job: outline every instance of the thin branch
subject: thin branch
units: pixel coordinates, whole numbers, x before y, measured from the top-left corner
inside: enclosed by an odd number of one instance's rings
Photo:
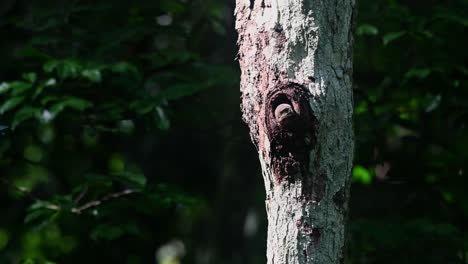
[[[88,185],[87,184],[76,198],[75,197],[74,203],[77,204],[81,201],[82,197],[83,199],[86,194],[89,188],[88,189]]]
[[[42,200],[36,197],[26,188],[19,186],[18,186],[7,179],[2,177],[0,180],[6,185],[7,185],[14,188],[17,191],[23,194],[29,198],[34,201],[40,201]]]
[[[94,200],[87,203],[81,206],[72,208],[71,212],[76,214],[80,214],[84,211],[98,206],[107,201],[111,200],[131,194],[140,192],[140,190],[128,189],[118,192],[109,194],[98,200]],[[34,196],[30,191],[23,187],[15,185],[10,181],[4,178],[0,178],[0,181],[7,185],[12,187],[19,192],[25,194],[27,197],[36,202],[45,201],[41,199]],[[74,201],[76,204],[85,196],[88,190],[87,185]],[[44,207],[54,211],[59,211],[62,209],[60,205],[54,204],[52,203]]]
[[[102,204],[104,202],[134,193],[140,192],[139,190],[127,189],[124,190],[120,192],[110,194],[106,196],[99,200],[97,200],[91,201],[79,207],[71,208],[71,212],[76,214],[80,214],[84,211],[98,206]]]

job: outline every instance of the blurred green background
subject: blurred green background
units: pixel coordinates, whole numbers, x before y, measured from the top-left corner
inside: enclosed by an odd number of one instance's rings
[[[233,17],[234,1],[212,0],[175,0],[101,1],[79,0],[61,1],[1,0],[0,8],[0,263],[52,264],[65,263],[251,264],[265,263],[266,227],[263,184],[257,155],[241,120],[238,64],[235,60],[237,49]],[[352,190],[347,263],[468,263],[468,128],[467,45],[468,1],[402,0],[359,0],[355,35],[354,86],[356,153]]]

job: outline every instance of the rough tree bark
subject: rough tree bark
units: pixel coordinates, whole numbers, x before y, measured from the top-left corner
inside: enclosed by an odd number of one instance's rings
[[[267,264],[318,263],[343,263],[345,239],[345,226],[353,153],[352,110],[352,30],[355,0],[236,0],[236,28],[239,34],[239,60],[241,71],[241,84],[243,117],[250,129],[251,138],[258,150],[266,191],[266,205],[269,224],[268,229]]]

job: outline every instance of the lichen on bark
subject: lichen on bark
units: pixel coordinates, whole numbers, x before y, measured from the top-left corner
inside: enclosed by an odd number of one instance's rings
[[[239,62],[241,70],[241,85],[243,118],[250,128],[250,134],[259,154],[267,197],[268,232],[267,259],[269,264],[304,263],[339,263],[343,260],[345,237],[345,225],[353,152],[351,75],[352,71],[352,30],[354,6],[354,0],[236,0],[236,28],[239,34]]]

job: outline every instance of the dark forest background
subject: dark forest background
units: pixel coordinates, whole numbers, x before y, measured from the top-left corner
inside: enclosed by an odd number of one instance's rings
[[[95,1],[84,0],[56,1],[1,0],[0,8],[0,263],[46,264],[61,263],[255,264],[265,263],[266,227],[263,184],[257,156],[240,113],[239,71],[236,56],[236,36],[233,23],[234,1],[197,0]],[[356,146],[349,228],[348,263],[468,263],[468,89],[467,85],[468,69],[468,1],[404,0],[359,0],[354,52],[354,90]]]

